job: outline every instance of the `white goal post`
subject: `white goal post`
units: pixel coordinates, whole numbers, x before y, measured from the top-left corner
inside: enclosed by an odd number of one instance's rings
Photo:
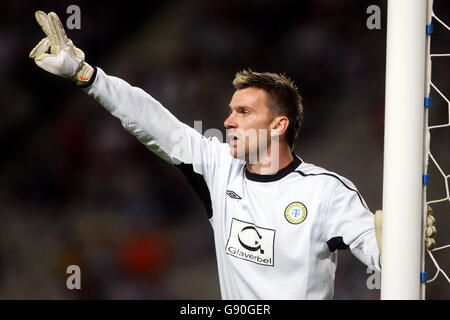
[[[383,245],[381,281],[381,299],[421,299],[421,284],[420,280],[421,266],[422,226],[422,198],[423,150],[424,101],[426,28],[427,11],[426,0],[389,0],[387,11],[386,78],[385,90],[385,126],[383,184],[383,226],[382,241]]]

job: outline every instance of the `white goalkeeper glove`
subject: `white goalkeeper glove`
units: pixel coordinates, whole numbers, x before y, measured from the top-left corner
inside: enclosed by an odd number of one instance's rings
[[[382,258],[381,260],[382,254],[382,227],[383,211],[381,210],[377,210],[375,213],[374,219],[375,227],[376,238],[379,250],[380,262],[380,266],[381,264]]]
[[[434,248],[436,244],[435,237],[437,232],[436,230],[435,223],[436,221],[432,214],[433,212],[431,206],[427,205],[427,216],[426,220],[425,239],[425,246],[428,251]],[[375,229],[376,237],[380,255],[380,263],[381,265],[382,247],[382,228],[383,210],[377,210],[374,217],[375,225]]]
[[[427,250],[430,250],[434,248],[436,244],[435,238],[437,231],[435,225],[436,221],[432,214],[433,214],[433,211],[430,205],[427,205],[427,216],[426,220],[425,239],[425,246]]]
[[[60,20],[54,12],[47,14],[38,10],[35,14],[36,19],[46,35],[33,49],[29,55],[39,67],[55,75],[70,79],[76,82],[78,86],[86,85],[89,81],[94,73],[94,68],[85,62],[85,55],[80,49],[76,48],[72,42],[67,36]]]

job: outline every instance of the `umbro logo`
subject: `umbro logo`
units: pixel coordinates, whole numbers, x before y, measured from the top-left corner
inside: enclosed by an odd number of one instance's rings
[[[233,191],[229,190],[226,190],[226,194],[233,199],[239,199],[237,200],[243,199],[240,196]]]

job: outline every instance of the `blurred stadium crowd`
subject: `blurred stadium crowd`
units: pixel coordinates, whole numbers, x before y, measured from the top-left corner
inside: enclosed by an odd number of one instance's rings
[[[0,7],[6,15],[0,21],[0,74],[2,78],[0,118],[0,137],[3,151],[0,163],[0,299],[220,299],[212,231],[202,205],[179,171],[155,156],[124,130],[118,121],[93,100],[69,82],[41,71],[27,55],[44,35],[34,19],[35,10],[55,11],[64,23],[68,16],[65,9],[74,3],[81,8],[81,30],[65,30],[78,48],[84,51],[88,62],[147,91],[182,121],[192,126],[197,119],[202,121],[203,130],[222,127],[233,90],[231,83],[235,72],[244,68],[260,71],[285,72],[298,84],[306,109],[305,124],[296,145],[296,152],[303,159],[341,174],[355,183],[373,212],[382,206],[383,129],[386,7],[385,1],[316,0],[306,1],[265,0],[216,2],[203,0],[122,2],[100,1],[2,1]],[[335,299],[378,299],[380,290],[368,290],[366,267],[347,252],[341,252],[336,276]],[[368,30],[366,8],[377,3],[382,11],[382,30]],[[81,290],[66,289],[66,268],[73,264],[81,267]],[[449,290],[442,281],[429,287],[430,298],[449,298]],[[440,155],[450,158],[444,142]],[[436,75],[448,83],[448,72]]]

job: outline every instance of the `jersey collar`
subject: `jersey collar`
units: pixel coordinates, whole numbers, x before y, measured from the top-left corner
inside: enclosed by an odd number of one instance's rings
[[[245,175],[247,179],[258,182],[271,182],[279,180],[295,170],[302,162],[293,152],[293,161],[288,165],[274,174],[264,175],[257,174],[252,172],[248,171],[247,167],[245,167]]]

